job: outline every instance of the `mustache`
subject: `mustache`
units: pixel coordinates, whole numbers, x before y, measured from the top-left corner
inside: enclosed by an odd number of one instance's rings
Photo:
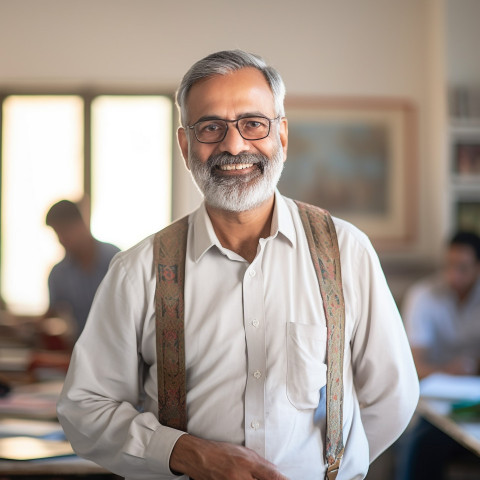
[[[206,164],[207,168],[213,171],[217,167],[226,165],[239,164],[256,164],[260,169],[263,172],[269,160],[266,156],[261,154],[257,154],[241,153],[237,155],[233,155],[225,152],[218,154],[212,154],[207,160]]]

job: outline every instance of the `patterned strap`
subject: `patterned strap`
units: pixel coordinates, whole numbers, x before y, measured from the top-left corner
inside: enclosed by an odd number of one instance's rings
[[[331,217],[327,211],[301,202],[297,202],[301,219],[305,230],[310,251],[320,287],[327,324],[327,413],[326,446],[327,471],[325,478],[329,480],[334,480],[337,476],[344,450],[342,429],[343,425],[343,369],[345,322],[345,308],[341,275],[340,256],[336,231]]]
[[[184,285],[185,263],[188,223],[188,217],[184,217],[156,234],[154,240],[154,262],[156,273],[155,307],[156,313],[156,338],[159,422],[164,425],[184,431],[187,429],[185,351],[184,328]]]
[[[163,424],[186,432],[187,426],[186,397],[185,347],[184,338],[184,299],[183,295],[186,247],[188,226],[188,217],[185,217],[155,235],[154,246],[154,261],[156,272],[156,290],[155,294],[158,395],[159,421]],[[327,323],[327,421],[326,444],[327,471],[325,479],[334,480],[337,475],[344,449],[342,432],[343,418],[343,367],[345,311],[341,278],[339,247],[334,224],[328,212],[317,207],[297,202],[319,284]]]

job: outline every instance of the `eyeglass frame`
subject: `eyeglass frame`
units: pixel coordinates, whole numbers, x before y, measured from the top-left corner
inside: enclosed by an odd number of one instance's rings
[[[264,115],[248,115],[242,116],[237,119],[232,120],[224,119],[216,117],[201,119],[191,125],[187,125],[184,127],[193,130],[195,138],[199,143],[208,144],[212,144],[221,143],[225,139],[228,132],[228,123],[235,123],[235,126],[240,135],[244,140],[251,141],[255,141],[264,139],[268,137],[270,133],[271,129],[272,122],[273,122],[283,117],[280,114],[276,116],[278,117],[270,118]],[[195,126],[203,122],[210,121],[218,120],[222,121],[226,123],[226,128],[223,136],[220,140],[209,142],[199,140],[196,134]],[[262,137],[253,139],[249,139],[244,137],[241,132],[238,126],[238,122],[242,120],[248,118],[260,118],[268,120],[269,124],[268,131],[266,135]]]

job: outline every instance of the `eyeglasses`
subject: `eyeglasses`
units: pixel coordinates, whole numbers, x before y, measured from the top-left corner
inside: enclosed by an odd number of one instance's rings
[[[199,121],[192,125],[187,125],[186,128],[193,129],[196,139],[201,143],[211,144],[223,141],[226,136],[228,129],[228,123],[234,123],[242,138],[246,140],[260,140],[267,137],[269,134],[272,122],[279,119],[280,115],[272,119],[262,116],[243,117],[235,120],[227,120],[214,118],[212,119]]]

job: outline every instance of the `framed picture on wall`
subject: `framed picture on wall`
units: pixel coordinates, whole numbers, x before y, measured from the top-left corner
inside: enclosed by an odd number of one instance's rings
[[[287,98],[286,105],[289,133],[288,157],[279,186],[280,191],[287,196],[328,209],[333,215],[352,222],[369,236],[377,249],[382,250],[407,247],[416,236],[417,206],[416,111],[408,101],[400,99],[342,98],[308,98]]]
[[[458,230],[472,231],[480,235],[480,198],[477,200],[459,200],[456,205],[456,216],[457,224],[456,226]]]

